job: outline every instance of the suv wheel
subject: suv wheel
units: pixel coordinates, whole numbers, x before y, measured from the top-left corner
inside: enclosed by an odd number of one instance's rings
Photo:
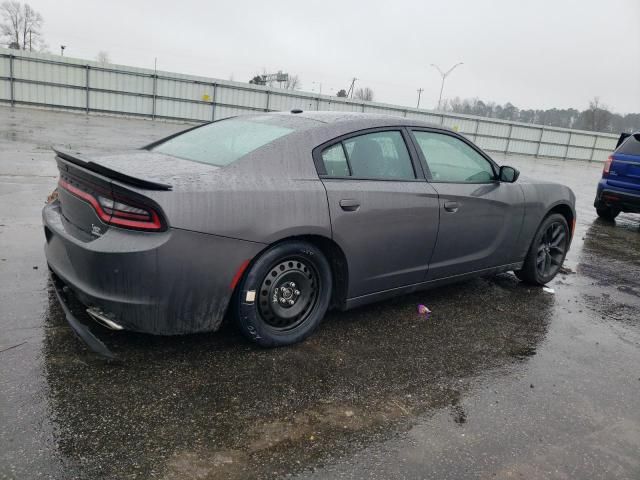
[[[617,217],[620,212],[620,210],[613,207],[602,204],[598,204],[596,207],[596,211],[599,217],[608,220],[613,221]]]

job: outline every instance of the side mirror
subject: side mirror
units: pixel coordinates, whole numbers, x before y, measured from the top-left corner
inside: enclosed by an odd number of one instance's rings
[[[512,183],[518,179],[520,172],[516,169],[512,167],[508,166],[501,166],[499,170],[499,179],[501,182]]]

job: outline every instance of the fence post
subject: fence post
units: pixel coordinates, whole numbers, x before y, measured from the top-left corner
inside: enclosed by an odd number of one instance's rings
[[[403,116],[406,118],[408,114],[408,110],[405,109],[403,113]]]
[[[478,140],[478,134],[480,122],[479,120],[475,120],[475,127],[473,135],[473,140],[476,144]]]
[[[152,108],[152,120],[156,120],[156,107],[157,87],[157,81],[158,77],[157,73],[154,73],[153,78],[153,87]]]
[[[513,128],[513,124],[510,124],[509,127],[507,138],[507,140],[505,150],[505,155],[509,152],[510,142]]]
[[[567,160],[568,158],[569,149],[571,144],[572,136],[572,132],[569,132],[569,136],[568,141],[566,147],[565,153],[564,160]]]
[[[85,66],[85,71],[86,77],[85,81],[86,99],[86,105],[85,110],[87,115],[89,113],[90,103],[90,97],[89,99],[90,91],[90,67],[87,63]]]
[[[540,135],[538,140],[536,154],[535,153],[535,158],[539,158],[539,155],[543,137],[544,135],[544,127],[541,127],[540,130]]]
[[[217,84],[214,82],[212,85],[212,105],[211,122],[215,121],[215,114],[216,100],[217,88]]]
[[[11,106],[13,107],[15,103],[14,84],[14,55],[10,55],[9,57],[10,65],[10,94]]]
[[[593,144],[591,148],[590,162],[594,160],[595,151],[597,143],[598,138],[597,134],[594,134],[594,139]]]
[[[269,112],[270,104],[270,92],[268,89],[266,92],[266,99],[265,112]]]

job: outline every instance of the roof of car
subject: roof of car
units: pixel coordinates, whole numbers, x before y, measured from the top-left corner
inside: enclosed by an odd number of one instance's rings
[[[452,131],[448,127],[434,123],[398,116],[382,114],[355,112],[325,111],[309,111],[293,110],[290,112],[276,112],[279,115],[302,118],[319,122],[326,124],[348,123],[352,123],[360,125],[365,122],[370,121],[373,127],[387,125],[407,125],[422,126]]]

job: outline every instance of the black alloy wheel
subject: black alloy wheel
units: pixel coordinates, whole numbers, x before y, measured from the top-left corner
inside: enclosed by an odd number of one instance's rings
[[[532,241],[531,245],[521,269],[514,272],[519,279],[527,283],[535,285],[544,285],[553,279],[560,270],[570,246],[571,234],[567,221],[563,215],[554,213],[547,216],[541,223]]]
[[[540,277],[544,278],[549,277],[553,277],[559,270],[566,255],[567,242],[566,241],[567,233],[560,222],[554,222],[547,226],[537,250],[536,267]]]

